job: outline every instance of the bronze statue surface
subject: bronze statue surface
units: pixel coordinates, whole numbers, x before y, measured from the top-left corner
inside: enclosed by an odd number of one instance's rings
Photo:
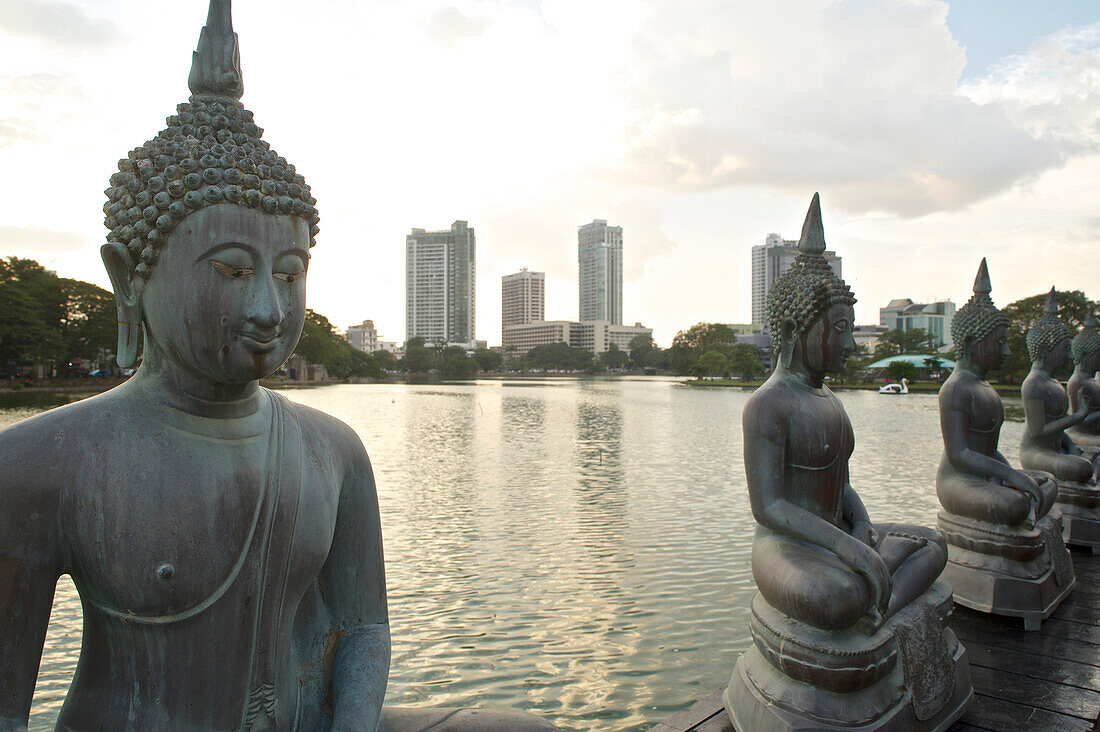
[[[999,451],[999,435],[1005,418],[1001,398],[986,379],[987,372],[1000,368],[1009,352],[1007,344],[1007,318],[992,304],[987,264],[983,258],[975,280],[973,297],[956,315],[951,328],[958,364],[939,392],[940,421],[945,450],[937,476],[937,493],[943,509],[937,526],[948,541],[950,558],[944,577],[953,585],[955,601],[976,610],[1024,618],[1027,628],[1037,629],[1041,620],[1049,616],[1075,584],[1070,558],[1062,540],[1060,519],[1049,514],[1057,495],[1057,485],[1049,474],[1015,470]]]
[[[917,526],[872,523],[849,479],[848,462],[854,448],[853,429],[844,408],[825,382],[826,374],[843,372],[846,359],[853,351],[854,297],[821,256],[825,248],[818,196],[814,197],[803,228],[798,258],[769,293],[768,321],[780,355],[770,379],[752,395],[743,413],[744,451],[750,503],[758,524],[751,565],[759,592],[750,625],[756,645],[738,662],[724,700],[737,728],[769,730],[802,729],[813,720],[824,730],[872,723],[898,729],[942,729],[961,713],[971,694],[965,652],[944,625],[950,610],[950,588],[936,581],[947,560],[947,548],[935,530]],[[918,634],[928,642],[918,650],[912,640]]]
[[[1092,414],[1100,411],[1100,384],[1097,380],[1097,373],[1100,369],[1100,331],[1097,327],[1095,312],[1090,311],[1083,328],[1074,338],[1071,345],[1071,352],[1074,364],[1074,371],[1067,385],[1067,390],[1071,413],[1079,411],[1083,399],[1089,405],[1091,419]],[[1093,419],[1070,427],[1067,431],[1078,446],[1100,448],[1100,419]]]
[[[370,462],[358,436],[339,420],[259,387],[258,380],[276,371],[293,352],[303,327],[309,252],[318,232],[315,202],[301,174],[269,148],[239,100],[243,87],[228,0],[212,0],[189,81],[193,94],[164,131],[120,161],[104,208],[109,235],[102,252],[118,305],[120,365],[133,364],[140,335],[145,349],[135,376],[121,386],[98,396],[30,418],[0,432],[0,703],[0,730],[25,730],[56,583],[61,574],[70,574],[82,599],[84,629],[79,663],[57,724],[61,729],[290,730],[551,729],[527,715],[466,710],[382,710],[391,657],[379,509]]]
[[[1093,552],[1100,552],[1100,486],[1097,481],[1100,470],[1100,449],[1077,444],[1067,430],[1077,427],[1088,428],[1100,422],[1100,410],[1092,409],[1087,390],[1077,390],[1075,410],[1068,414],[1069,398],[1066,390],[1054,376],[1069,362],[1071,347],[1071,332],[1059,319],[1056,293],[1053,287],[1044,305],[1044,312],[1026,335],[1032,367],[1021,388],[1026,421],[1026,428],[1021,439],[1020,458],[1022,467],[1051,473],[1058,482],[1058,505],[1063,513],[1065,543],[1091,548]]]

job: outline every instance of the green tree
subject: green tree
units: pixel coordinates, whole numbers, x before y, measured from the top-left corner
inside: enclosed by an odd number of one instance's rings
[[[394,370],[397,366],[397,360],[393,353],[384,349],[380,349],[372,354],[372,356],[381,369],[388,371]]]
[[[437,361],[435,352],[424,345],[424,340],[421,336],[407,339],[405,346],[405,354],[402,365],[405,371],[416,373],[426,373],[437,367]]]
[[[93,284],[71,279],[60,279],[63,302],[62,320],[60,324],[66,352],[65,361],[82,360],[97,361],[114,352],[117,345],[117,315],[114,295],[110,292]]]
[[[10,257],[0,261],[0,368],[6,368],[8,364],[23,365],[44,361],[55,362],[64,359],[66,349],[61,327],[61,321],[64,313],[62,288],[58,277],[33,260]]]
[[[465,350],[459,346],[451,346],[443,349],[440,359],[440,373],[445,378],[454,379],[469,378],[478,370],[478,364],[476,360],[468,356]]]
[[[926,329],[918,328],[903,330],[899,328],[886,331],[880,337],[874,353],[875,361],[895,355],[908,354],[934,353],[934,338]]]
[[[628,345],[629,361],[636,368],[644,368],[647,364],[647,360],[656,348],[655,342],[650,334],[641,334],[632,338]]]
[[[729,371],[730,365],[729,359],[722,353],[716,350],[705,352],[697,361],[696,366],[696,370],[709,378],[717,374],[723,374]]]
[[[493,372],[498,370],[502,367],[504,359],[501,353],[484,349],[478,349],[474,354],[474,358],[482,371],[489,372]]]
[[[901,378],[905,378],[912,382],[917,378],[918,371],[916,366],[907,361],[894,361],[887,365],[884,371],[885,376],[899,382]]]
[[[1044,292],[1011,303],[1003,308],[1003,312],[1010,322],[1008,330],[1007,344],[1011,353],[1006,359],[998,374],[1001,380],[1011,383],[1021,381],[1031,369],[1031,363],[1026,346],[1026,333],[1041,314],[1048,293]],[[1059,316],[1071,331],[1077,332],[1083,324],[1089,309],[1097,307],[1098,303],[1089,300],[1082,291],[1058,291]]]
[[[750,379],[757,375],[762,375],[766,370],[761,358],[761,351],[756,345],[739,343],[732,346],[729,358],[729,370]]]
[[[627,353],[619,349],[615,343],[610,343],[609,350],[600,355],[599,361],[605,368],[612,369],[622,369],[629,363],[630,359]]]

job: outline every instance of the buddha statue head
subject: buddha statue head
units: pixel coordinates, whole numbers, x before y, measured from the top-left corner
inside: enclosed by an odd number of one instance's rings
[[[169,359],[198,377],[226,383],[248,382],[272,373],[290,356],[299,338],[305,314],[305,272],[318,229],[316,202],[302,176],[264,140],[251,112],[241,105],[243,86],[237,37],[231,25],[230,0],[211,0],[207,22],[201,33],[188,81],[192,96],[167,119],[167,127],[121,160],[106,192],[105,224],[110,232],[101,253],[115,292],[119,325],[118,363],[125,367],[135,363],[138,335],[144,327],[146,358]]]
[[[1071,345],[1071,353],[1074,364],[1084,373],[1093,374],[1100,369],[1100,330],[1098,330],[1095,312],[1090,310],[1081,331],[1073,339]]]
[[[1031,327],[1026,336],[1026,343],[1030,358],[1033,363],[1040,364],[1046,370],[1053,373],[1063,368],[1068,362],[1070,354],[1071,330],[1058,318],[1058,304],[1055,288],[1052,287],[1044,303],[1042,314]]]
[[[780,363],[784,368],[802,368],[818,379],[827,373],[843,372],[846,360],[856,350],[852,333],[854,317],[853,306],[856,300],[847,284],[838,277],[824,257],[826,247],[821,216],[819,195],[815,193],[806,216],[798,245],[799,253],[790,268],[779,277],[769,291],[766,309],[768,328],[779,345]]]
[[[1007,343],[1007,329],[1010,321],[994,304],[990,296],[991,286],[986,259],[983,257],[973,287],[973,294],[966,304],[955,314],[951,327],[952,338],[957,350],[957,360],[965,368],[969,368],[983,375],[988,371],[999,369],[1010,352]]]

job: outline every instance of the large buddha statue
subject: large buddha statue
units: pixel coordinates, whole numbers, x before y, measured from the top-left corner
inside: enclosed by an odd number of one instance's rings
[[[1100,331],[1097,327],[1095,312],[1090,310],[1083,328],[1074,338],[1071,345],[1071,353],[1074,363],[1074,371],[1067,385],[1070,412],[1074,413],[1079,410],[1082,399],[1086,400],[1092,413],[1100,410],[1100,384],[1095,376],[1100,369]],[[1094,420],[1087,424],[1083,422],[1071,427],[1067,431],[1078,446],[1100,448],[1100,420]]]
[[[985,378],[988,371],[1000,368],[1009,352],[1007,345],[1008,319],[993,305],[987,265],[983,258],[974,285],[974,294],[953,318],[952,333],[958,364],[939,392],[941,429],[945,450],[937,476],[937,491],[942,507],[937,526],[949,544],[949,561],[943,577],[953,586],[955,602],[980,611],[1023,618],[1027,629],[1037,629],[1075,585],[1072,563],[1061,536],[1060,512],[1049,513],[1057,496],[1057,486],[1050,474],[1015,470],[997,449],[1004,416],[1001,398]]]
[[[1056,293],[1053,287],[1045,302],[1042,315],[1028,331],[1026,341],[1032,367],[1021,388],[1026,424],[1020,447],[1020,461],[1024,468],[1049,472],[1058,482],[1057,504],[1063,513],[1065,543],[1092,549],[1094,553],[1100,552],[1100,486],[1096,481],[1100,469],[1100,452],[1097,448],[1078,445],[1066,430],[1076,427],[1088,428],[1100,422],[1100,412],[1091,404],[1089,391],[1078,390],[1075,408],[1068,414],[1069,400],[1066,390],[1054,375],[1070,361],[1071,333],[1059,318]]]
[[[961,714],[972,695],[965,650],[945,625],[952,606],[950,586],[937,580],[947,561],[947,546],[933,529],[899,524],[873,524],[849,479],[849,459],[855,446],[852,426],[841,403],[824,382],[826,374],[841,373],[855,345],[852,333],[854,296],[823,258],[825,243],[816,193],[804,223],[796,261],[776,282],[768,296],[767,317],[778,363],[770,377],[751,397],[743,413],[744,453],[750,504],[758,525],[750,563],[759,592],[753,601],[750,627],[755,645],[739,659],[723,699],[736,729],[760,731],[803,729],[867,729],[943,730]]]
[[[212,0],[189,80],[192,95],[161,133],[122,159],[107,191],[106,224],[110,232],[102,251],[119,306],[119,365],[135,363],[139,338],[145,343],[140,367],[130,381],[101,395],[36,416],[0,433],[0,730],[25,730],[57,579],[69,573],[82,599],[83,633],[79,662],[58,722],[59,730],[530,730],[551,728],[525,715],[474,710],[382,710],[391,656],[379,510],[370,462],[358,436],[340,421],[257,386],[292,354],[304,324],[307,271],[319,219],[309,187],[294,167],[270,148],[241,102],[242,83],[228,0]]]

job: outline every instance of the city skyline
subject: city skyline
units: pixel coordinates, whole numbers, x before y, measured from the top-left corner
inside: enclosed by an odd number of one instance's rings
[[[493,279],[525,265],[546,273],[547,319],[573,319],[577,292],[576,226],[598,216],[625,228],[629,252],[623,264],[624,320],[649,324],[662,344],[695,322],[751,322],[750,250],[769,231],[796,232],[813,191],[820,191],[829,248],[845,259],[845,278],[855,291],[857,322],[875,323],[879,307],[900,296],[923,302],[967,300],[973,267],[986,255],[999,305],[1058,286],[1099,296],[1085,262],[1100,248],[1100,219],[1094,214],[1100,179],[1100,75],[1100,5],[1094,2],[809,0],[795,14],[781,4],[701,2],[688,8],[671,0],[614,1],[606,4],[481,2],[369,3],[317,0],[318,12],[303,14],[288,0],[238,0],[233,11],[244,63],[245,102],[272,145],[297,164],[312,186],[323,222],[309,270],[309,306],[342,324],[370,317],[393,340],[404,340],[403,253],[393,246],[413,222],[440,226],[458,216],[477,222],[480,275]],[[0,256],[32,257],[60,274],[109,287],[100,259],[103,189],[119,157],[157,132],[187,95],[186,77],[206,3],[149,4],[133,0],[0,2],[0,91],[7,103],[0,122],[0,200]],[[499,334],[501,301],[494,286],[476,293],[475,332]],[[288,63],[281,18],[296,17],[295,63]],[[419,113],[425,99],[448,111],[444,116]],[[123,28],[157,28],[157,33],[129,33]]]

